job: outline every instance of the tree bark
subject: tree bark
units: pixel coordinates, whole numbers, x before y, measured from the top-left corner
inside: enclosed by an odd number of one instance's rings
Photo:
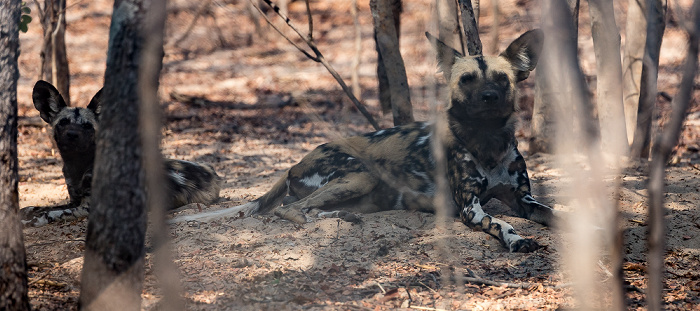
[[[661,135],[659,135],[653,148],[652,160],[650,166],[648,190],[649,196],[648,223],[649,221],[648,242],[649,247],[648,256],[648,288],[646,293],[648,310],[653,311],[663,310],[663,300],[664,258],[666,251],[666,224],[664,207],[665,169],[673,148],[677,144],[692,96],[694,85],[694,80],[697,73],[700,35],[700,0],[695,0],[692,7],[692,24],[689,30],[688,50],[683,70],[683,74],[678,92],[672,103],[672,112],[670,121],[665,127]]]
[[[404,63],[400,53],[399,44],[401,0],[370,0],[370,6],[374,21],[375,37],[378,53],[378,61],[377,72],[379,83],[380,102],[384,111],[387,107],[389,102],[393,116],[395,126],[414,122],[410,97],[410,90],[408,84]]]
[[[559,115],[555,111],[554,103],[556,97],[556,93],[564,90],[557,90],[552,87],[553,82],[549,80],[548,76],[544,74],[537,74],[535,92],[532,120],[531,122],[532,132],[529,150],[533,154],[538,152],[551,153],[553,152],[554,115]],[[568,35],[573,37],[566,39],[576,43],[578,39],[578,20],[580,0],[567,0],[569,11],[572,17],[571,20],[573,32]],[[538,65],[538,72],[545,72],[550,71],[550,66],[555,66],[555,64],[551,64],[551,58],[547,49],[543,49]],[[553,18],[550,14],[550,10],[548,1],[542,2],[542,24],[544,28],[553,23]],[[565,123],[573,124],[573,116],[566,116],[563,114],[559,114],[566,119],[558,120]]]
[[[628,145],[631,145],[633,140],[637,122],[637,113],[639,101],[641,72],[642,70],[642,59],[644,55],[644,49],[646,38],[646,31],[647,27],[646,16],[646,2],[643,0],[629,0],[627,13],[625,42],[623,58],[623,96],[625,115],[625,123],[627,130]]]
[[[361,57],[362,50],[361,41],[362,43],[361,31],[361,27],[359,19],[359,10],[357,0],[352,0],[350,9],[353,20],[354,28],[354,41],[355,55],[353,56],[351,68],[351,85],[354,96],[359,100],[362,100],[362,92],[359,79],[359,69]]]
[[[18,186],[17,127],[17,82],[19,78],[18,62],[19,52],[19,28],[21,1],[17,0],[0,0],[0,173],[0,310],[29,310],[26,258],[21,224],[19,215]]]
[[[140,310],[144,265],[144,242],[146,227],[146,200],[138,124],[139,116],[139,72],[145,35],[142,27],[149,2],[141,0],[116,0],[113,9],[103,93],[103,101],[100,113],[100,129],[97,134],[97,146],[94,173],[92,188],[91,207],[86,238],[85,255],[81,286],[80,305],[83,310]]]
[[[436,0],[436,5],[438,20],[438,27],[439,31],[438,38],[447,45],[456,50],[461,51],[464,55],[464,47],[462,41],[462,36],[459,25],[459,19],[457,7],[455,0]]]
[[[597,103],[598,115],[601,131],[601,141],[603,149],[616,155],[623,155],[627,150],[624,143],[626,131],[624,120],[624,111],[622,99],[622,68],[620,56],[620,36],[618,28],[615,22],[613,3],[608,0],[589,0],[589,8],[591,19],[591,25],[597,71]]]
[[[638,157],[646,159],[649,157],[651,136],[652,118],[657,95],[657,89],[658,69],[660,49],[665,29],[666,0],[649,0],[647,3],[647,30],[640,85],[640,93],[637,114],[637,120],[636,127],[630,153],[631,157]]]
[[[40,56],[42,69],[39,79],[49,81],[57,88],[68,105],[70,106],[70,96],[69,92],[70,84],[70,78],[65,41],[65,35],[66,23],[65,16],[66,0],[46,0],[41,14],[41,21],[44,39]]]
[[[460,7],[462,23],[464,29],[465,37],[466,41],[467,51],[470,55],[483,55],[483,49],[478,30],[477,18],[475,14],[474,10],[472,6],[471,0],[458,0],[459,5]]]
[[[597,104],[601,143],[603,149],[615,156],[615,160],[608,165],[604,165],[603,158],[598,159],[604,171],[606,167],[611,167],[611,173],[616,175],[620,172],[617,163],[617,157],[625,154],[628,150],[626,136],[626,131],[622,90],[622,66],[620,56],[620,36],[615,20],[613,3],[608,0],[589,0],[589,8],[591,19],[591,28],[596,62],[597,84]],[[622,264],[624,255],[622,231],[617,227],[620,219],[617,197],[609,204],[601,205],[600,213],[605,215],[605,219],[609,219],[607,226],[612,243],[610,250],[611,258],[613,304],[612,309],[621,311],[626,309]],[[606,205],[610,209],[603,209]]]

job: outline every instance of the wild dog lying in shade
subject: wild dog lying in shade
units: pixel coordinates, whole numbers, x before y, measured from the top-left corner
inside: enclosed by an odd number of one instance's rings
[[[40,113],[40,117],[51,126],[53,139],[63,161],[63,172],[70,199],[68,203],[56,206],[42,207],[31,206],[21,209],[22,223],[26,226],[41,226],[55,221],[87,216],[95,156],[96,140],[96,133],[99,129],[98,117],[100,112],[101,90],[96,94],[86,108],[68,107],[57,89],[48,82],[38,80],[33,89],[34,106]],[[218,199],[222,181],[211,166],[187,161],[166,159],[165,164],[171,208],[176,208],[191,203],[211,204]]]
[[[481,205],[494,197],[505,203],[521,217],[549,226],[555,222],[554,210],[532,198],[525,162],[518,150],[514,134],[517,91],[516,83],[525,79],[535,67],[542,48],[543,34],[538,29],[525,33],[517,39],[499,56],[464,56],[434,38],[430,38],[437,50],[439,63],[448,83],[449,103],[444,115],[444,149],[447,160],[447,179],[452,197],[451,206],[464,224],[471,228],[477,228],[495,237],[511,252],[530,252],[540,248],[536,241],[519,236],[511,225],[486,213]],[[436,126],[430,123],[418,122],[328,143],[319,146],[286,172],[270,191],[252,202],[221,210],[173,218],[173,222],[197,220],[207,221],[227,216],[243,217],[272,210],[276,216],[298,223],[307,223],[307,213],[313,209],[325,210],[321,213],[347,217],[348,212],[367,213],[397,209],[411,209],[434,211],[433,199],[436,188],[435,164],[430,142],[435,138]]]

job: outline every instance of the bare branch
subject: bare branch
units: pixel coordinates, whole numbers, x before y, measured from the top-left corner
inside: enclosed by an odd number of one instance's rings
[[[306,10],[307,11],[308,25],[309,29],[308,34],[308,40],[313,42],[313,20],[310,8],[309,1],[310,0],[305,0]]]
[[[281,13],[279,8],[269,0],[262,0],[267,4],[282,18],[285,22],[307,45],[314,53],[315,57],[297,45],[277,28],[272,23],[259,8],[251,0],[247,0],[265,17],[265,20],[281,35],[289,42],[291,43],[299,50],[310,59],[323,65],[335,79],[356,107],[377,131],[381,129],[378,124],[365,108],[353,94],[351,89],[347,86],[342,78],[328,62],[313,41],[303,35],[301,33],[291,22],[289,18]],[[312,17],[309,14],[310,26]],[[310,14],[310,10],[306,11]]]

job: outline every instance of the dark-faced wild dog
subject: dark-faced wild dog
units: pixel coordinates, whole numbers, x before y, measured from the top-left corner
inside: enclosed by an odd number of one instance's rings
[[[366,213],[396,209],[412,209],[434,211],[433,199],[436,189],[435,163],[431,146],[437,131],[436,124],[443,124],[443,139],[447,165],[446,179],[449,184],[452,207],[463,223],[472,228],[480,229],[497,238],[510,252],[530,252],[540,247],[535,241],[519,236],[511,225],[486,213],[481,206],[492,198],[497,198],[516,212],[518,216],[549,226],[554,224],[554,210],[532,198],[525,162],[518,150],[514,133],[517,92],[516,83],[525,79],[536,66],[542,47],[543,35],[539,29],[523,33],[499,56],[464,56],[435,39],[431,40],[438,51],[438,60],[447,80],[448,104],[443,115],[445,122],[431,123],[418,122],[332,142],[319,146],[286,172],[270,191],[252,202],[227,209],[174,218],[173,222],[196,220],[205,221],[226,216],[242,217],[273,210],[275,215],[299,223],[307,222],[306,214],[313,209],[325,210],[322,214],[342,216],[352,212]]]
[[[101,90],[94,96],[86,108],[68,107],[58,90],[48,82],[38,81],[33,88],[33,100],[35,108],[40,112],[40,117],[50,125],[53,139],[63,161],[63,172],[69,195],[69,203],[48,207],[26,207],[21,210],[23,225],[39,226],[62,219],[68,219],[87,215],[96,147],[96,133],[99,129],[98,117],[100,112],[101,98]],[[218,199],[222,180],[210,166],[187,161],[167,159],[165,163],[171,209],[191,203],[209,204]]]

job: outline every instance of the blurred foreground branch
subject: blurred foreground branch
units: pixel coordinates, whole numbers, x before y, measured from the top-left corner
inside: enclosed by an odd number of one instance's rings
[[[692,95],[694,81],[697,71],[699,50],[698,46],[700,30],[700,0],[695,0],[692,9],[694,26],[688,28],[688,49],[682,77],[678,92],[672,103],[671,119],[662,132],[656,139],[652,153],[652,161],[650,166],[648,190],[649,194],[649,208],[648,212],[649,226],[648,241],[649,245],[648,264],[649,281],[647,300],[648,310],[663,310],[663,283],[666,227],[664,216],[664,190],[665,168],[673,148],[677,143]]]
[[[264,0],[264,2],[272,8],[299,37],[306,43],[309,48],[313,51],[314,56],[295,43],[275,26],[252,0],[248,0],[261,14],[270,26],[308,58],[323,65],[335,79],[356,107],[376,130],[380,130],[381,129],[372,116],[353,94],[351,89],[347,86],[342,78],[328,62],[318,48],[314,42],[313,33],[309,32],[307,38],[292,24],[290,19],[282,13],[278,7],[269,0]],[[308,8],[308,0],[307,1],[307,11],[309,22],[309,29],[312,30],[313,26],[312,17]]]

